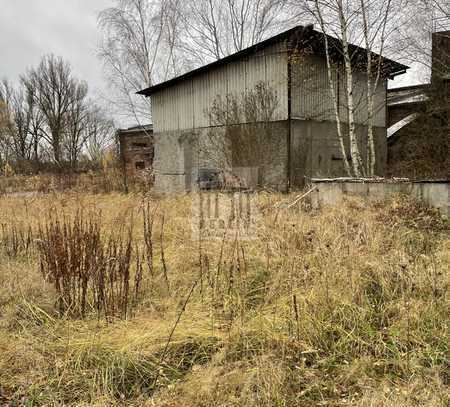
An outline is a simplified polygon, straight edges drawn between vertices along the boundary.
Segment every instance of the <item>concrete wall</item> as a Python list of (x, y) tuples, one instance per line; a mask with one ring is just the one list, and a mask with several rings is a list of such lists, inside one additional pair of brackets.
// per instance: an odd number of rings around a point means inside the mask
[[(280, 190), (287, 190), (287, 147), (288, 121), (266, 123), (267, 138), (263, 132), (258, 133), (259, 141), (256, 145), (248, 145), (250, 157), (246, 163), (233, 161), (233, 152), (227, 150), (225, 145), (221, 141), (233, 136), (226, 136), (225, 132), (231, 130), (224, 127), (155, 133), (154, 137), (156, 146), (154, 163), (155, 181), (155, 191), (161, 193), (176, 193), (192, 190), (195, 185), (199, 168), (210, 168), (233, 172), (234, 167), (240, 173), (245, 173), (244, 167), (250, 167), (253, 175), (257, 167), (258, 177), (258, 184)], [(233, 126), (232, 131), (237, 132), (242, 131), (244, 135), (259, 129), (253, 125)], [(244, 146), (235, 146), (235, 148), (247, 148)]]
[(327, 205), (335, 205), (341, 203), (344, 197), (353, 196), (361, 197), (376, 201), (381, 201), (398, 194), (408, 194), (430, 206), (438, 209), (442, 215), (450, 218), (450, 182), (445, 183), (441, 182), (405, 183), (390, 183), (336, 182), (317, 182), (313, 184), (317, 189), (310, 195), (311, 202), (313, 207), (318, 208)]
[(191, 130), (185, 131), (178, 131), (158, 133), (154, 133), (155, 145), (154, 172), (155, 176), (154, 191), (160, 193), (180, 193), (189, 191), (193, 176), (193, 169), (197, 167), (198, 156), (197, 143), (198, 133)]
[[(306, 182), (311, 178), (347, 176), (344, 167), (339, 140), (337, 134), (336, 123), (331, 121), (293, 120), (291, 127), (291, 178), (293, 187), (303, 187)], [(387, 156), (386, 137), (386, 129), (382, 127), (378, 127), (374, 129), (376, 145), (377, 163), (376, 173), (381, 176), (385, 174)], [(366, 142), (367, 127), (362, 125), (358, 125), (356, 130), (360, 140), (360, 149), (363, 159), (367, 144)], [(343, 125), (343, 129), (344, 133), (348, 131), (347, 125)], [(347, 152), (349, 149), (347, 143), (346, 145)]]
[[(222, 141), (227, 140), (225, 135), (226, 129), (222, 127), (215, 128), (155, 133), (156, 144), (154, 166), (156, 176), (155, 187), (159, 192), (177, 192), (190, 190), (197, 177), (198, 168), (214, 168), (231, 170), (236, 167), (250, 167), (259, 169), (259, 184), (282, 191), (286, 189), (288, 174), (287, 167), (290, 162), (291, 188), (301, 188), (312, 178), (346, 176), (341, 155), (340, 145), (337, 137), (336, 124), (332, 122), (325, 122), (291, 120), (291, 159), (288, 161), (288, 121), (270, 123), (268, 131), (270, 134), (260, 148), (256, 142), (253, 146), (244, 144), (237, 147), (243, 149), (248, 148), (253, 155), (247, 162), (233, 161), (232, 152), (227, 150)], [(386, 128), (375, 128), (377, 159), (377, 175), (384, 175), (385, 171), (387, 151), (386, 146)], [(365, 137), (367, 130), (365, 126), (357, 125), (357, 133), (362, 141), (360, 147), (362, 154), (366, 151)], [(254, 131), (253, 125), (232, 126), (234, 131)], [(345, 124), (342, 130), (347, 131)]]

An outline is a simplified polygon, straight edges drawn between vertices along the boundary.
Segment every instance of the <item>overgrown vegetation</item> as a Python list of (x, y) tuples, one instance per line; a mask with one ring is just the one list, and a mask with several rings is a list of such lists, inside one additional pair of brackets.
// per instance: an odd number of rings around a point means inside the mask
[(140, 285), (142, 278), (142, 269), (138, 262), (133, 284), (130, 271), (133, 241), (132, 236), (132, 229), (128, 228), (125, 235), (121, 234), (111, 237), (107, 240), (102, 236), (99, 221), (100, 214), (85, 214), (81, 212), (77, 212), (72, 220), (62, 219), (52, 216), (45, 225), (39, 228), (37, 245), (40, 257), (40, 271), (45, 280), (53, 285), (57, 293), (57, 302), (60, 315), (67, 315), (85, 317), (90, 307), (97, 312), (99, 318), (103, 315), (108, 319), (115, 317), (125, 318), (130, 314), (131, 310), (139, 295)]
[[(353, 199), (341, 207), (312, 211), (306, 207), (277, 205), (281, 199), (294, 198), (261, 193), (258, 202), (265, 219), (254, 240), (192, 241), (190, 197), (160, 199), (137, 195), (92, 195), (73, 193), (24, 198), (4, 197), (0, 200), (3, 228), (0, 274), (0, 405), (235, 406), (343, 406), (446, 406), (449, 401), (449, 336), (448, 327), (450, 251), (449, 224), (438, 217), (436, 213), (402, 197), (386, 203), (370, 204)], [(112, 278), (115, 308), (99, 316), (97, 307), (100, 290), (98, 273), (120, 277)], [(122, 312), (125, 279), (128, 283), (133, 312)], [(22, 246), (14, 242), (32, 235), (30, 251), (7, 249)], [(55, 281), (62, 271), (70, 278), (58, 288)], [(141, 278), (138, 295), (131, 294), (137, 277)], [(78, 300), (86, 285), (85, 308)]]
[(68, 173), (43, 173), (36, 175), (13, 175), (0, 177), (0, 195), (32, 196), (42, 194), (68, 192), (81, 192), (97, 194), (99, 193), (122, 192), (127, 189), (130, 191), (141, 191), (148, 188), (148, 181), (138, 179), (125, 182), (122, 170), (119, 166), (117, 162), (114, 161), (109, 164), (105, 164), (101, 170), (89, 171), (78, 173), (66, 172)]

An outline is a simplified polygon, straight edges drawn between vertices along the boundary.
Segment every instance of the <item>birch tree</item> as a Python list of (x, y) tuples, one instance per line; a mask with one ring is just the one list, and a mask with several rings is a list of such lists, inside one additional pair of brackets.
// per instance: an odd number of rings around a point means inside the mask
[(339, 107), (338, 98), (336, 91), (335, 82), (333, 78), (333, 65), (331, 60), (329, 43), (327, 35), (325, 31), (325, 22), (317, 2), (316, 1), (315, 5), (317, 13), (317, 19), (319, 20), (320, 26), (322, 29), (324, 41), (327, 69), (327, 73), (328, 83), (332, 99), (333, 106), (339, 144), (345, 170), (348, 175), (351, 175), (351, 170), (346, 151)]
[[(377, 158), (374, 131), (374, 120), (376, 112), (375, 99), (383, 74), (383, 55), (386, 49), (386, 44), (393, 32), (394, 20), (395, 13), (400, 9), (402, 0), (388, 0), (384, 1), (376, 0), (301, 0), (296, 3), (311, 16), (318, 25), (323, 34), (323, 39), (328, 75), (328, 81), (330, 93), (333, 100), (334, 112), (338, 138), (345, 169), (348, 175), (358, 177), (375, 175)], [(339, 103), (339, 96), (336, 91), (336, 84), (335, 73), (341, 70), (341, 65), (339, 60), (343, 61), (342, 68), (345, 79), (345, 104), (346, 118), (348, 122), (348, 132), (344, 132)], [(365, 154), (361, 149), (364, 143), (358, 137), (356, 129), (357, 124), (355, 113), (362, 106), (365, 112), (367, 132), (365, 136), (367, 143)], [(354, 86), (358, 72), (365, 71), (366, 78), (365, 99), (365, 105), (356, 97)], [(352, 45), (364, 47), (366, 56), (365, 61), (361, 60), (360, 51), (356, 52)], [(348, 139), (350, 164), (345, 148)], [(336, 37), (339, 41), (331, 41), (332, 37)]]
[[(362, 23), (362, 29), (367, 60), (366, 63), (367, 87), (366, 93), (367, 101), (367, 141), (366, 172), (368, 176), (375, 176), (376, 155), (374, 135), (374, 101), (380, 80), (382, 64), (382, 58), (380, 57), (384, 52), (384, 48), (387, 37), (386, 32), (392, 9), (392, 0), (387, 0), (383, 2), (366, 0), (360, 0)], [(379, 8), (375, 14), (374, 7)]]

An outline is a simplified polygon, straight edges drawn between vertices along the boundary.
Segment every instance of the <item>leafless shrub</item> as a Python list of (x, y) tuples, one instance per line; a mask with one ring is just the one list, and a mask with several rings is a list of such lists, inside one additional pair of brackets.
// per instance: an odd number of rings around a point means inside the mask
[(251, 167), (258, 168), (258, 184), (262, 184), (264, 179), (270, 181), (270, 168), (278, 164), (283, 150), (283, 139), (274, 124), (279, 110), (280, 102), (276, 91), (269, 85), (264, 82), (259, 82), (253, 88), (239, 94), (228, 94), (224, 97), (219, 95), (214, 100), (210, 108), (204, 113), (214, 128), (208, 132), (207, 136), (200, 146), (200, 154), (202, 159), (222, 170), (228, 170), (238, 167)]
[(99, 222), (91, 215), (78, 211), (73, 219), (50, 217), (45, 224), (39, 228), (38, 250), (40, 255), (40, 270), (45, 279), (52, 283), (58, 295), (57, 301), (60, 314), (84, 318), (89, 310), (96, 310), (99, 318), (103, 315), (108, 321), (114, 317), (127, 318), (136, 302), (142, 277), (142, 269), (140, 260), (138, 260), (134, 278), (134, 287), (130, 286), (132, 279), (131, 273), (132, 255), (132, 231), (130, 227), (125, 237), (123, 233), (112, 236), (107, 240), (102, 236)]

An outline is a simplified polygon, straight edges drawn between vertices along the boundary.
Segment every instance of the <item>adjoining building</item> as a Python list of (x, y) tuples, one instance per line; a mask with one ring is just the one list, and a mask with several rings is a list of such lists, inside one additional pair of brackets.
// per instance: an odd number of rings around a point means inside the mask
[[(447, 125), (442, 123), (443, 119), (450, 116), (450, 31), (434, 32), (432, 38), (431, 69), (431, 83), (389, 89), (387, 101), (388, 107), (388, 169), (389, 175), (408, 177), (412, 179), (419, 179), (432, 177), (445, 178), (450, 178), (450, 166), (448, 166), (448, 158), (439, 165), (435, 165), (431, 162), (423, 168), (417, 163), (423, 158), (424, 151), (430, 152), (430, 138), (438, 131), (447, 132), (447, 143), (439, 144), (438, 149), (442, 150), (440, 155), (450, 157), (450, 131), (447, 120)], [(439, 157), (434, 157), (439, 161)]]
[[(250, 174), (253, 183), (282, 190), (302, 187), (308, 179), (315, 177), (344, 176), (345, 172), (336, 126), (336, 117), (329, 84), (323, 33), (314, 30), (312, 26), (299, 26), (232, 55), (178, 77), (143, 90), (138, 93), (151, 98), (155, 150), (154, 165), (156, 190), (168, 192), (192, 190), (201, 169), (218, 167), (212, 156), (229, 154), (227, 166), (235, 173)], [(408, 67), (383, 57), (382, 62), (382, 75), (375, 96), (374, 130), (377, 158), (377, 175), (384, 175), (387, 155), (386, 146), (387, 111), (386, 107), (387, 81), (407, 71)], [(365, 49), (350, 45), (354, 68), (354, 89), (356, 129), (362, 153), (366, 151), (367, 118), (366, 95), (367, 84), (366, 67), (367, 54)], [(330, 52), (334, 62), (332, 74), (339, 107), (339, 116), (345, 131), (348, 126), (348, 114), (341, 42), (329, 36)], [(249, 93), (253, 99), (258, 96), (268, 97), (270, 103), (255, 101), (262, 112), (252, 115), (252, 107), (246, 97)], [(230, 136), (236, 142), (230, 146), (230, 151), (220, 151), (222, 139)], [(241, 160), (242, 150), (249, 150), (250, 161)], [(251, 144), (245, 147), (246, 139)]]
[(413, 123), (418, 114), (424, 111), (430, 89), (433, 84), (440, 84), (450, 82), (450, 31), (439, 32), (433, 33), (432, 38), (431, 73), (431, 83), (388, 89), (388, 138), (397, 134), (401, 129), (403, 134), (410, 123)]
[(144, 171), (152, 171), (153, 167), (154, 154), (153, 127), (152, 125), (141, 125), (128, 128), (129, 129), (120, 129), (117, 131), (117, 135), (119, 142), (121, 157), (127, 177), (134, 177), (140, 174)]

